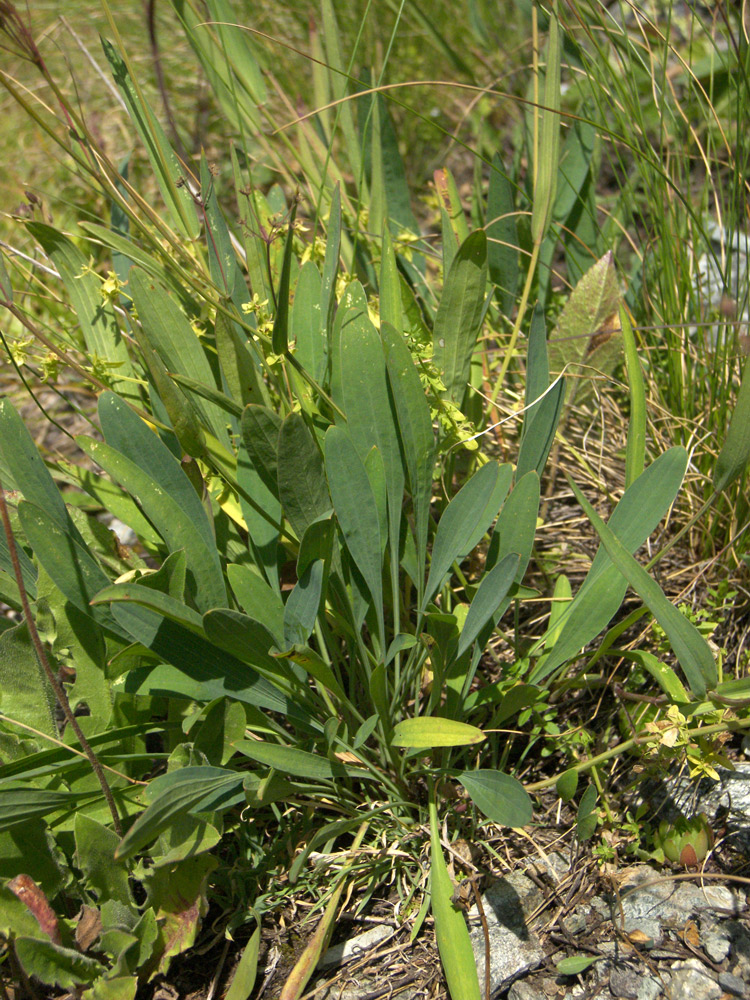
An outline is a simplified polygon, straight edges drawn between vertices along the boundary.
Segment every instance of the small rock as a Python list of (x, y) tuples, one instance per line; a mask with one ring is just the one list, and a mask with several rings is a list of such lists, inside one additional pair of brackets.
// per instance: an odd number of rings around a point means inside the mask
[(742, 997), (747, 995), (747, 985), (740, 977), (729, 972), (721, 972), (718, 977), (719, 986), (726, 992), (735, 996)]
[(660, 981), (650, 976), (640, 976), (638, 986), (637, 1000), (656, 1000), (663, 992), (663, 987)]
[(394, 932), (390, 926), (380, 924), (372, 927), (366, 931), (356, 936), (329, 948), (318, 963), (318, 969), (325, 969), (341, 965), (353, 959), (374, 948), (388, 937), (392, 936)]
[(730, 935), (725, 926), (709, 921), (701, 921), (700, 942), (707, 956), (715, 963), (722, 963), (730, 953), (731, 947)]
[(674, 963), (671, 969), (672, 979), (670, 993), (673, 1000), (718, 1000), (722, 993), (722, 988), (708, 973), (700, 961), (696, 959), (687, 959), (689, 960)]
[(633, 968), (622, 965), (618, 965), (613, 968), (610, 974), (609, 981), (610, 990), (613, 996), (619, 998), (625, 998), (625, 1000), (637, 1000), (638, 994), (639, 976)]
[(519, 981), (512, 985), (508, 993), (508, 1000), (547, 1000), (547, 995), (542, 991), (523, 981)]
[[(489, 886), (482, 898), (490, 937), (491, 966), (490, 970), (491, 990), (494, 995), (507, 989), (513, 980), (541, 964), (544, 959), (544, 952), (539, 938), (527, 925), (528, 918), (543, 899), (543, 894), (530, 879), (518, 872), (513, 872)], [(475, 956), (480, 984), (484, 978), (485, 950), (485, 935), (475, 906), (469, 912), (470, 934)]]

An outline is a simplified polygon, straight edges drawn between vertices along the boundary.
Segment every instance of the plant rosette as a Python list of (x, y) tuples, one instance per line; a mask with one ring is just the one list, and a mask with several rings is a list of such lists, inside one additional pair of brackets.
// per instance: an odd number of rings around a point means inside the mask
[(673, 822), (665, 820), (661, 822), (655, 834), (656, 849), (662, 852), (665, 859), (676, 865), (681, 865), (687, 868), (694, 868), (704, 861), (713, 844), (713, 835), (706, 813), (700, 813), (690, 818), (681, 816)]

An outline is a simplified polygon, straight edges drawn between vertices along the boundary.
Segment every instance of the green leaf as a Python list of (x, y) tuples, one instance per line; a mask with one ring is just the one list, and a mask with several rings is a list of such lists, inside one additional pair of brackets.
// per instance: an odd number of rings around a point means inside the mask
[[(532, 680), (539, 681), (581, 650), (584, 646), (603, 630), (621, 606), (627, 589), (627, 582), (611, 560), (604, 547), (600, 546), (584, 581), (574, 598), (563, 610), (558, 620), (561, 630), (549, 655), (531, 675)], [(687, 452), (676, 446), (658, 457), (628, 488), (610, 516), (608, 528), (620, 541), (629, 553), (635, 552), (654, 530), (674, 500), (682, 482), (687, 464)]]
[(0, 256), (0, 296), (2, 296), (2, 300), (0, 304), (7, 306), (13, 304), (13, 289), (6, 267), (3, 252)]
[(182, 451), (191, 457), (202, 458), (206, 453), (205, 437), (200, 422), (200, 417), (192, 401), (168, 374), (166, 368), (159, 355), (153, 349), (141, 328), (136, 328), (135, 336), (147, 368), (153, 388), (164, 410)]
[(433, 335), (433, 361), (440, 372), (445, 386), (445, 397), (460, 408), (468, 385), (471, 362), (482, 321), (487, 277), (487, 240), (483, 229), (468, 235), (458, 250), (446, 278), (440, 303), (436, 314)]
[[(215, 640), (223, 637), (226, 631), (214, 617), (237, 614), (229, 611), (213, 611), (204, 616), (204, 628), (210, 641), (174, 622), (146, 609), (126, 604), (116, 604), (112, 610), (119, 624), (134, 639), (150, 650), (164, 662), (158, 667), (132, 671), (126, 677), (123, 688), (130, 693), (153, 694), (160, 693), (205, 702), (224, 696), (305, 721), (308, 717), (275, 686), (247, 665), (248, 657), (261, 660), (260, 650), (243, 650), (244, 661), (223, 650)], [(273, 660), (273, 674), (279, 674), (279, 665)], [(234, 622), (229, 626), (234, 633)]]
[(520, 479), (533, 470), (541, 478), (554, 440), (562, 411), (565, 395), (565, 379), (561, 379), (544, 395), (536, 405), (532, 414), (524, 423), (525, 431), (519, 451), (516, 478)]
[(324, 377), (327, 365), (327, 342), (321, 308), (322, 281), (316, 264), (312, 261), (307, 261), (300, 269), (295, 291), (291, 317), (291, 335), (295, 344), (295, 357), (299, 363), (315, 381), (320, 382)]
[(223, 1000), (248, 1000), (253, 990), (257, 974), (260, 938), (260, 927), (257, 926), (244, 948), (239, 961), (232, 976), (231, 982)]
[(225, 376), (229, 392), (234, 402), (243, 407), (250, 404), (262, 404), (267, 396), (267, 391), (262, 381), (258, 364), (244, 335), (236, 323), (221, 313), (217, 313), (214, 326), (217, 353), (221, 368)]
[(215, 184), (206, 159), (204, 150), (201, 154), (200, 173), (201, 192), (200, 207), (206, 227), (206, 235), (209, 269), (212, 280), (225, 298), (231, 299), (241, 275), (227, 225), (220, 209), (216, 195)]
[(487, 818), (498, 825), (512, 827), (522, 827), (529, 824), (532, 818), (532, 805), (528, 794), (521, 783), (516, 779), (500, 771), (489, 769), (479, 769), (471, 771), (465, 771), (458, 775), (458, 779), (464, 787), (474, 803)]
[[(80, 792), (65, 792), (32, 788), (3, 782), (0, 786), (0, 830), (6, 830), (18, 824), (27, 822), (33, 818), (46, 815), (64, 809), (74, 809), (83, 804)], [(89, 793), (88, 798), (97, 793)]]
[(435, 923), (435, 931), (438, 948), (451, 1000), (480, 1000), (480, 991), (473, 949), (464, 916), (452, 903), (453, 887), (446, 865), (440, 841), (437, 813), (432, 796), (430, 806), (431, 861), (430, 872), (430, 886), (431, 908)]
[(581, 955), (575, 955), (563, 959), (555, 964), (558, 974), (568, 976), (577, 975), (601, 960), (601, 956)]
[(521, 557), (515, 553), (509, 553), (483, 577), (472, 601), (462, 629), (456, 654), (456, 659), (460, 658), (471, 645), (487, 623), (492, 619), (505, 598), (508, 591), (515, 580)]
[(418, 570), (417, 588), (421, 599), (425, 573), (428, 527), (435, 453), (434, 436), (430, 411), (414, 361), (403, 337), (385, 321), (381, 326), (381, 335), (384, 348), (389, 382), (397, 416), (399, 433), (404, 455), (414, 513)]
[(279, 499), (278, 472), (279, 439), (282, 423), (281, 417), (270, 409), (256, 405), (248, 405), (243, 411), (241, 421), (241, 429), (244, 443), (253, 468), (272, 495)]
[(233, 591), (239, 605), (250, 618), (263, 622), (280, 647), (283, 643), (284, 627), (284, 605), (280, 597), (255, 570), (245, 565), (230, 564), (227, 568), (227, 574)]
[(325, 440), (325, 452), (326, 470), (334, 510), (349, 551), (370, 592), (377, 615), (381, 642), (384, 647), (383, 591), (380, 524), (375, 500), (365, 467), (349, 435), (343, 428), (334, 426), (327, 430)]
[(741, 384), (736, 403), (727, 434), (716, 464), (713, 477), (714, 487), (717, 492), (723, 491), (736, 479), (741, 476), (750, 461), (750, 360), (745, 365)]
[(625, 486), (629, 487), (643, 472), (645, 457), (646, 426), (646, 396), (643, 372), (638, 354), (635, 336), (628, 311), (622, 302), (619, 309), (619, 320), (622, 333), (630, 400), (630, 413), (627, 438)]
[[(664, 630), (694, 695), (700, 698), (705, 697), (707, 686), (714, 688), (718, 680), (715, 661), (707, 643), (696, 627), (669, 602), (658, 585), (636, 561), (618, 539), (602, 521), (577, 487), (569, 480), (570, 486), (593, 525), (612, 561), (642, 599)], [(634, 486), (641, 482), (642, 476), (636, 480)]]
[(319, 755), (300, 750), (296, 748), (263, 741), (239, 740), (234, 745), (236, 750), (255, 761), (263, 765), (293, 776), (314, 781), (326, 781), (339, 780), (349, 775), (355, 775), (360, 778), (368, 776), (362, 769), (349, 767)]
[[(187, 317), (164, 288), (137, 266), (130, 270), (129, 286), (144, 335), (169, 372), (186, 376), (212, 389), (216, 389), (214, 374), (204, 350)], [(203, 427), (211, 432), (221, 444), (228, 448), (227, 418), (220, 408), (193, 395), (192, 402), (201, 417)]]
[(82, 812), (77, 812), (74, 824), (77, 866), (84, 874), (87, 887), (95, 893), (99, 905), (108, 900), (114, 900), (126, 907), (132, 907), (133, 903), (129, 886), (129, 874), (125, 865), (115, 860), (115, 850), (120, 839), (116, 833)]
[(393, 244), (387, 224), (383, 224), (382, 253), (380, 276), (380, 303), (381, 337), (383, 324), (388, 323), (399, 337), (403, 326), (401, 283)]
[(596, 137), (596, 130), (592, 122), (575, 120), (570, 122), (566, 138), (561, 150), (558, 179), (558, 184), (553, 211), (553, 219), (563, 225), (567, 223), (572, 211), (579, 202), (580, 193), (588, 177), (592, 162)]
[(24, 498), (38, 506), (65, 532), (72, 531), (82, 543), (79, 534), (72, 526), (63, 499), (22, 420), (8, 399), (0, 399), (0, 457), (9, 471), (13, 484), (4, 483), (6, 490), (11, 485), (21, 492)]
[(57, 269), (64, 284), (82, 331), (88, 354), (112, 365), (110, 372), (111, 382), (116, 391), (137, 404), (141, 401), (126, 343), (121, 334), (113, 307), (103, 294), (101, 280), (91, 269), (89, 260), (70, 239), (46, 224), (31, 221), (27, 227), (32, 236), (38, 241)]
[(92, 618), (102, 627), (119, 636), (126, 634), (107, 608), (91, 608), (90, 602), (98, 592), (110, 584), (110, 580), (90, 553), (71, 523), (70, 530), (65, 531), (42, 510), (33, 504), (25, 501), (19, 505), (19, 516), (23, 531), (39, 562), (70, 603), (88, 617)]
[(234, 743), (243, 737), (247, 724), (246, 712), (241, 704), (223, 697), (209, 705), (193, 741), (195, 751), (204, 754), (209, 764), (217, 766), (224, 766), (234, 754)]
[(16, 956), (27, 975), (35, 977), (45, 984), (69, 990), (78, 989), (82, 983), (90, 983), (105, 973), (105, 968), (97, 961), (82, 954), (76, 950), (63, 947), (43, 938), (17, 937), (14, 942)]
[(421, 608), (424, 612), (428, 603), (440, 588), (453, 563), (462, 561), (480, 540), (496, 516), (510, 484), (512, 472), (510, 465), (499, 466), (495, 461), (490, 461), (474, 473), (447, 506), (440, 519), (435, 538), (429, 575)]
[(548, 228), (554, 204), (559, 168), (561, 84), (560, 75), (562, 46), (557, 15), (553, 10), (549, 16), (549, 33), (546, 53), (541, 113), (535, 109), (540, 118), (538, 147), (534, 149), (535, 162), (533, 200), (531, 224), (531, 236), (535, 245), (541, 245)]
[[(215, 547), (215, 540), (212, 526), (194, 487), (175, 457), (159, 438), (131, 408), (113, 393), (106, 392), (99, 395), (98, 414), (107, 445), (127, 458), (143, 472), (184, 510), (192, 522), (196, 531), (207, 547)], [(144, 508), (144, 499), (139, 496), (139, 505)]]
[(284, 512), (296, 534), (301, 539), (309, 525), (331, 509), (331, 501), (326, 483), (321, 454), (302, 416), (293, 412), (282, 423), (279, 435), (278, 452), (278, 493)]
[(377, 448), (383, 460), (387, 493), (391, 546), (397, 563), (398, 542), (404, 486), (404, 475), (394, 417), (389, 398), (385, 361), (381, 341), (373, 325), (366, 315), (361, 315), (349, 324), (341, 340), (341, 382), (348, 432), (361, 458), (364, 462), (373, 447)]
[(122, 603), (135, 604), (155, 612), (160, 616), (169, 619), (198, 634), (203, 634), (202, 616), (183, 603), (182, 601), (151, 587), (135, 583), (124, 583), (107, 586), (94, 597), (90, 603), (94, 607), (109, 603)]
[(512, 184), (504, 169), (500, 156), (496, 153), (493, 157), (489, 180), (486, 220), (487, 256), (490, 281), (496, 286), (502, 313), (510, 319), (515, 304), (520, 271), (519, 260), (519, 242)]
[(341, 240), (341, 202), (340, 185), (337, 183), (333, 193), (329, 216), (325, 255), (321, 283), (320, 313), (322, 325), (327, 334), (329, 353), (331, 344), (331, 333), (333, 314), (336, 301), (335, 296), (336, 275), (338, 271)]
[(558, 795), (564, 802), (569, 802), (575, 795), (577, 789), (579, 777), (579, 771), (575, 768), (569, 768), (558, 777), (555, 787)]
[(284, 612), (284, 637), (285, 645), (300, 645), (306, 642), (313, 629), (319, 610), (323, 593), (323, 587), (325, 572), (325, 564), (323, 560), (315, 560), (308, 565), (287, 599)]
[(285, 240), (283, 260), (276, 300), (277, 305), (272, 334), (272, 344), (274, 353), (281, 356), (288, 351), (290, 281), (293, 245), (294, 239), (294, 225), (297, 209), (297, 202), (294, 201), (291, 208)]
[[(206, 609), (227, 604), (226, 591), (217, 547), (214, 541), (206, 538), (208, 525), (205, 512), (194, 489), (171, 455), (168, 459), (184, 482), (181, 486), (181, 493), (167, 493), (165, 487), (150, 476), (142, 467), (106, 444), (88, 439), (77, 438), (77, 442), (86, 453), (139, 501), (141, 508), (164, 540), (170, 552), (184, 549), (187, 561), (189, 591), (199, 608)], [(188, 502), (188, 490), (192, 490), (192, 496)]]
[(596, 785), (590, 784), (586, 789), (581, 798), (577, 812), (576, 827), (577, 837), (580, 842), (588, 840), (593, 834), (596, 828), (598, 820), (596, 811), (597, 795)]
[(470, 746), (484, 741), (486, 735), (475, 726), (449, 719), (432, 716), (421, 716), (403, 720), (394, 727), (391, 743), (395, 746), (422, 749), (456, 746)]
[(215, 646), (230, 653), (237, 658), (282, 679), (289, 676), (282, 661), (271, 656), (269, 651), (274, 645), (274, 637), (262, 622), (236, 611), (227, 609), (213, 609), (204, 616), (203, 623), (207, 637)]
[(200, 227), (191, 192), (185, 181), (185, 171), (170, 145), (155, 115), (131, 77), (125, 62), (109, 41), (101, 37), (103, 49), (112, 71), (114, 80), (126, 105), (129, 114), (144, 144), (163, 197), (174, 223), (188, 239), (196, 239), (199, 233)]
[(55, 696), (47, 677), (38, 660), (26, 624), (22, 623), (3, 632), (0, 636), (0, 709), (3, 715), (48, 735), (58, 738), (58, 731), (55, 719)]
[(129, 858), (141, 848), (153, 840), (179, 816), (186, 812), (201, 812), (225, 810), (244, 801), (243, 774), (216, 767), (205, 766), (201, 767), (186, 767), (151, 780), (146, 793), (150, 803), (119, 842), (115, 855), (120, 861)]

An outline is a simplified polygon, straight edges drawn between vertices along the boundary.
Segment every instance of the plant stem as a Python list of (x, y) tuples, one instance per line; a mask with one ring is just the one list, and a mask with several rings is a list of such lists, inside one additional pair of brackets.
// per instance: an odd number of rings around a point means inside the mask
[[(573, 766), (570, 770), (573, 770), (580, 774), (635, 747), (655, 742), (657, 738), (653, 733), (646, 736), (634, 737), (611, 749)], [(750, 718), (739, 720), (734, 720), (709, 726), (700, 726), (686, 730), (688, 736), (700, 736), (711, 735), (715, 733), (740, 730), (750, 728)], [(557, 781), (557, 777), (552, 777), (525, 786), (527, 793), (533, 793), (554, 786)]]
[(66, 719), (73, 730), (98, 780), (112, 816), (114, 829), (119, 837), (123, 837), (123, 830), (116, 804), (100, 761), (86, 739), (72, 711), (65, 689), (51, 668), (32, 616), (24, 583), (7, 506), (4, 488), (0, 480), (0, 513), (21, 601), (25, 621), (39, 662), (53, 690)]

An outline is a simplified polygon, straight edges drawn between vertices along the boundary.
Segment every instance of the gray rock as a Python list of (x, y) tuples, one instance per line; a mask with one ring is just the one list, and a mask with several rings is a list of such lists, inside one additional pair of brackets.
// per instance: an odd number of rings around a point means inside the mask
[[(541, 943), (536, 935), (528, 926), (529, 916), (543, 900), (543, 894), (530, 879), (518, 872), (513, 872), (489, 886), (482, 898), (490, 936), (490, 972), (491, 990), (493, 995), (507, 989), (512, 981), (543, 962), (544, 954)], [(480, 984), (484, 982), (485, 950), (485, 936), (475, 905), (469, 912), (470, 934), (476, 960)]]
[(364, 953), (375, 948), (383, 941), (394, 934), (393, 928), (382, 924), (374, 926), (360, 934), (328, 949), (319, 962), (317, 968), (321, 970), (341, 965), (355, 958), (361, 957)]
[(624, 1000), (637, 1000), (638, 995), (639, 975), (631, 966), (617, 964), (611, 971), (609, 978), (609, 987), (613, 996), (617, 998), (624, 998)]
[(547, 994), (540, 989), (536, 988), (525, 982), (519, 981), (511, 985), (508, 995), (508, 1000), (547, 1000)]
[(728, 972), (721, 972), (718, 976), (718, 982), (720, 986), (725, 992), (738, 997), (745, 997), (748, 991), (748, 987), (744, 980), (738, 976)]
[(721, 963), (726, 959), (731, 950), (731, 943), (729, 931), (724, 924), (711, 920), (701, 920), (700, 941), (707, 956), (715, 963)]
[(639, 978), (637, 1000), (655, 1000), (663, 994), (663, 986), (660, 981), (650, 976), (645, 976), (641, 975)]
[(704, 965), (697, 959), (688, 960), (674, 963), (671, 969), (672, 980), (670, 987), (670, 995), (673, 1000), (719, 1000), (723, 991), (720, 985), (709, 973)]
[(639, 931), (658, 944), (662, 943), (667, 926), (682, 927), (692, 914), (715, 910), (727, 910), (738, 912), (739, 904), (736, 894), (723, 886), (710, 885), (700, 886), (690, 882), (658, 881), (659, 875), (647, 865), (639, 865), (629, 871), (619, 890), (619, 898), (612, 901), (612, 907), (606, 905), (606, 911), (594, 901), (594, 905), (602, 912), (613, 912), (616, 918), (622, 914), (623, 930), (627, 933)]

